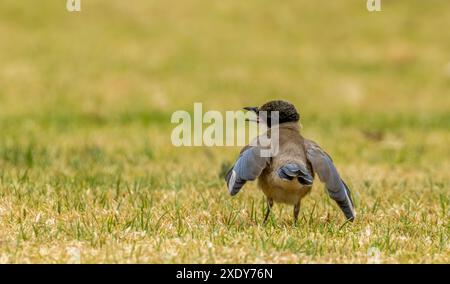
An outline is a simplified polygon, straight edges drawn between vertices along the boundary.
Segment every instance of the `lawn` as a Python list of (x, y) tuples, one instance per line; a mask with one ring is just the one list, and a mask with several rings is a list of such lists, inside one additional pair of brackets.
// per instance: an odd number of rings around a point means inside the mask
[[(41, 0), (31, 5), (25, 1), (3, 0), (0, 4), (0, 263), (368, 263), (450, 263), (450, 32), (450, 2), (442, 0), (382, 0), (382, 12), (367, 12), (365, 1), (270, 1), (266, 0), (228, 1), (99, 1), (82, 0), (82, 12), (68, 12), (64, 1)], [(317, 179), (311, 194), (303, 200), (298, 225), (292, 225), (292, 207), (276, 204), (268, 223), (263, 226), (264, 196), (251, 182), (235, 197), (230, 197), (220, 173), (223, 166), (235, 161), (240, 147), (174, 147), (171, 143), (171, 114), (177, 110), (193, 111), (193, 102), (202, 102), (204, 110), (240, 110), (243, 106), (260, 105), (271, 99), (287, 99), (300, 110), (303, 135), (316, 141), (329, 152), (353, 193), (357, 214), (356, 222), (347, 225), (341, 212)]]

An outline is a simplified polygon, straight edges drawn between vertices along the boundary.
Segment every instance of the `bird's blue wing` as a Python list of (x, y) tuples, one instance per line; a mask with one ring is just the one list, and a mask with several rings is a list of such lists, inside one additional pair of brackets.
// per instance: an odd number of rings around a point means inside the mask
[(345, 183), (341, 178), (330, 156), (324, 151), (314, 142), (309, 140), (305, 140), (305, 147), (308, 161), (310, 162), (314, 171), (318, 174), (320, 179), (325, 185), (330, 197), (335, 200), (343, 212), (347, 219), (352, 221), (355, 217), (355, 212), (353, 202), (351, 198), (351, 194), (349, 189)]
[(247, 146), (241, 153), (234, 166), (230, 169), (225, 178), (227, 185), (229, 191), (232, 196), (237, 194), (247, 181), (252, 181), (259, 177), (259, 176), (267, 165), (270, 159), (269, 157), (263, 157), (261, 154), (261, 147), (255, 146)]

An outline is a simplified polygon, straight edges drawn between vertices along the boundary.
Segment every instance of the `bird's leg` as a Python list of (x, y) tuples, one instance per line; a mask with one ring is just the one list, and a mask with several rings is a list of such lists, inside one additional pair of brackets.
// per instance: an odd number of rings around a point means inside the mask
[(264, 224), (265, 224), (269, 216), (271, 209), (273, 205), (273, 199), (268, 198), (267, 201), (267, 207), (265, 217), (263, 223)]
[(294, 225), (298, 224), (297, 223), (299, 213), (300, 209), (300, 202), (298, 202), (294, 207)]

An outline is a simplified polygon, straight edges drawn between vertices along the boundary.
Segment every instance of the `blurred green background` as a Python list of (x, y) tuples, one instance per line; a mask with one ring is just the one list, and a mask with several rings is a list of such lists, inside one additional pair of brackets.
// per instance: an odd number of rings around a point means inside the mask
[[(345, 143), (347, 137), (359, 132), (368, 139), (383, 139), (385, 132), (415, 136), (409, 155), (418, 161), (417, 152), (427, 152), (426, 146), (436, 147), (436, 163), (442, 162), (443, 151), (448, 154), (448, 132), (450, 124), (450, 34), (446, 30), (450, 23), (450, 4), (446, 1), (382, 1), (382, 12), (368, 13), (365, 1), (287, 1), (281, 4), (270, 1), (140, 1), (82, 1), (82, 13), (66, 12), (65, 1), (43, 1), (35, 2), (5, 0), (0, 3), (0, 124), (4, 139), (29, 140), (36, 136), (68, 135), (88, 129), (104, 130), (110, 127), (125, 131), (132, 125), (143, 131), (154, 128), (164, 146), (170, 141), (170, 113), (181, 108), (192, 112), (194, 102), (204, 102), (204, 110), (236, 110), (247, 105), (259, 105), (271, 99), (288, 99), (300, 109), (306, 134), (333, 137)], [(340, 147), (331, 141), (329, 146)], [(388, 154), (387, 159), (396, 158)]]
[(365, 1), (287, 1), (283, 3), (268, 1), (137, 1), (130, 3), (123, 1), (82, 1), (82, 13), (68, 13), (65, 8), (65, 1), (43, 1), (35, 2), (4, 0), (1, 4), (1, 115), (40, 114), (51, 112), (56, 115), (95, 115), (106, 119), (121, 113), (145, 113), (150, 117), (168, 114), (175, 109), (191, 108), (193, 101), (201, 101), (216, 109), (234, 109), (243, 104), (258, 103), (277, 97), (293, 100), (307, 116), (344, 116), (355, 113), (367, 116), (402, 117), (412, 123), (442, 127), (448, 121), (450, 66), (450, 34), (445, 30), (449, 25), (449, 5), (447, 1), (382, 1), (383, 12), (369, 13), (365, 7)]

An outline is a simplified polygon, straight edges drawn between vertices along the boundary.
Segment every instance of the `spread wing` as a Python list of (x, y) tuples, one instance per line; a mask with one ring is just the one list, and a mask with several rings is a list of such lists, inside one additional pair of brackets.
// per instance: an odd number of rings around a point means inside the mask
[(239, 157), (231, 169), (230, 169), (225, 178), (227, 185), (229, 191), (232, 196), (237, 194), (247, 181), (252, 181), (256, 179), (261, 173), (267, 165), (270, 159), (269, 157), (261, 157), (261, 147), (257, 146), (247, 146), (243, 148)]
[(313, 141), (305, 139), (305, 148), (308, 160), (311, 164), (314, 171), (318, 174), (320, 179), (325, 185), (330, 197), (337, 203), (348, 220), (352, 221), (355, 217), (355, 211), (349, 188), (341, 178), (330, 156), (324, 151)]

